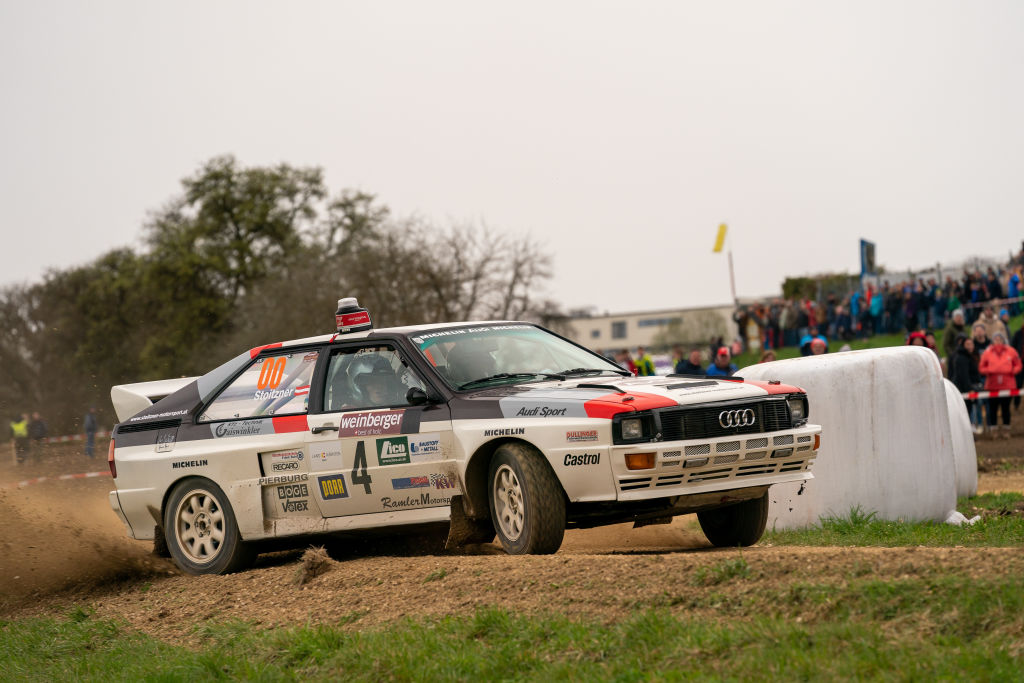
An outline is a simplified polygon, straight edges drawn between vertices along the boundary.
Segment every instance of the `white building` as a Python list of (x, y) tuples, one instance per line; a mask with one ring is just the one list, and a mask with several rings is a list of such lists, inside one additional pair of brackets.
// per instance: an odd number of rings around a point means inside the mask
[(714, 338), (721, 336), (728, 342), (736, 335), (736, 324), (731, 320), (735, 307), (730, 305), (694, 308), (685, 308), (597, 315), (574, 315), (567, 320), (566, 336), (580, 344), (592, 349), (604, 351), (628, 348), (632, 351), (639, 345), (656, 350), (666, 350), (674, 344), (681, 344), (685, 347), (704, 347)]

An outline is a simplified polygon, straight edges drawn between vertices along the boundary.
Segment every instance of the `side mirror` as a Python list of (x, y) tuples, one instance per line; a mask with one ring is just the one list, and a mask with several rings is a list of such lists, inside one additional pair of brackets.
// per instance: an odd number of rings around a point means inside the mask
[(416, 406), (437, 402), (436, 400), (431, 397), (422, 389), (418, 387), (410, 387), (406, 394), (406, 401), (409, 405)]

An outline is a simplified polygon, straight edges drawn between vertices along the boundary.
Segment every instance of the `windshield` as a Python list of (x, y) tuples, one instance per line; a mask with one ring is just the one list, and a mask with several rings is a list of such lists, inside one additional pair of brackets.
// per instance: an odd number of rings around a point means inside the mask
[(483, 325), (430, 330), (412, 336), (411, 340), (443, 379), (454, 389), (471, 389), (496, 384), (531, 381), (542, 379), (564, 379), (568, 376), (598, 376), (602, 374), (629, 374), (619, 366), (594, 353), (590, 352), (535, 326), (522, 324)]

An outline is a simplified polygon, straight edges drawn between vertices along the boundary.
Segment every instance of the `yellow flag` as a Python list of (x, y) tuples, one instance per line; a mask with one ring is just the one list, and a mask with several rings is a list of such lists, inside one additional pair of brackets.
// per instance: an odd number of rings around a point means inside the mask
[(727, 224), (723, 223), (719, 225), (716, 240), (714, 245), (713, 252), (717, 253), (721, 252), (724, 246), (727, 228)]

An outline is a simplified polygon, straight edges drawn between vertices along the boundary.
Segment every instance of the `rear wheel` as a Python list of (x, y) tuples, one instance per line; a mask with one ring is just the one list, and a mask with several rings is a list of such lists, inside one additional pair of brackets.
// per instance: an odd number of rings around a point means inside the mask
[(716, 547), (726, 547), (749, 546), (757, 542), (762, 536), (766, 526), (768, 509), (768, 491), (760, 497), (724, 507), (696, 513), (701, 527), (709, 541)]
[(164, 515), (164, 533), (168, 549), (176, 564), (185, 572), (191, 574), (219, 574), (237, 571), (247, 567), (257, 554), (241, 539), (233, 512), (223, 491), (215, 483), (203, 479), (193, 478), (184, 480), (174, 488), (168, 500)]
[(499, 447), (492, 458), (489, 469), (489, 502), (492, 521), (500, 543), (509, 554), (549, 554), (557, 551), (563, 539), (566, 521), (565, 498), (560, 484), (541, 454), (525, 444), (507, 443)]

